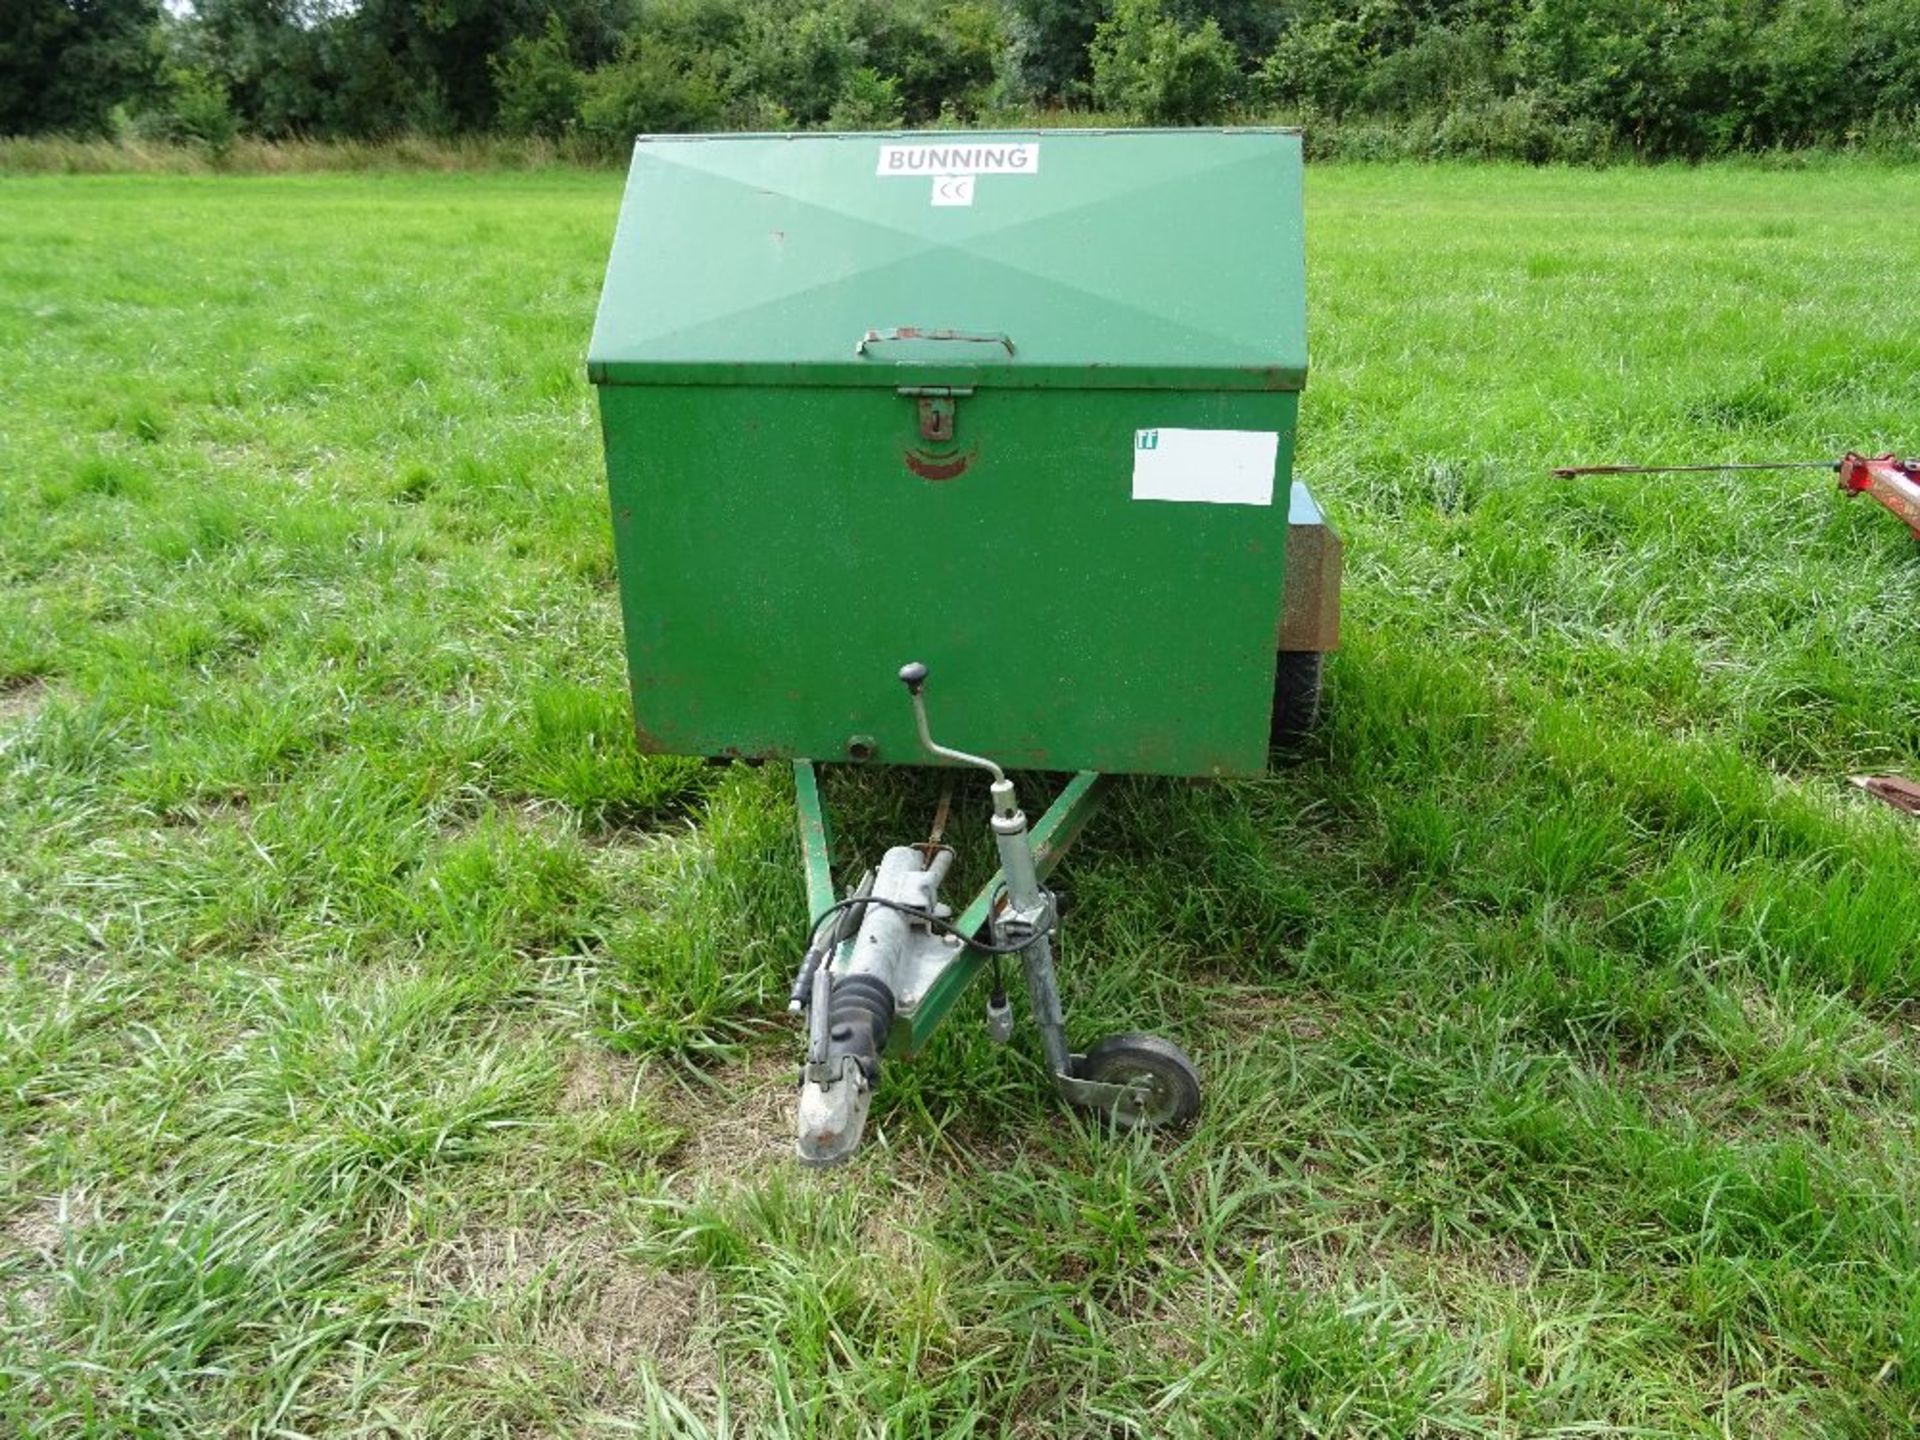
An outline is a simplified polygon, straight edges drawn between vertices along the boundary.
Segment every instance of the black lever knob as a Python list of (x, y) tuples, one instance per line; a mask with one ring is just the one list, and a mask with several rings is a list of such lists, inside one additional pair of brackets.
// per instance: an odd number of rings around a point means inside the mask
[(928, 676), (928, 667), (923, 663), (917, 661), (901, 666), (897, 676), (911, 695), (920, 695)]

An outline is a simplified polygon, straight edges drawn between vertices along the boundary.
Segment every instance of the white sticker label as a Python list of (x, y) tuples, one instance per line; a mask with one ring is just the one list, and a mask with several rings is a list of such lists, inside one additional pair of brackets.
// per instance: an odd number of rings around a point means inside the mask
[(964, 142), (947, 144), (889, 144), (880, 146), (876, 170), (878, 176), (967, 176), (985, 174), (1037, 174), (1039, 155), (1039, 142)]
[(969, 206), (973, 204), (975, 180), (971, 175), (965, 176), (935, 176), (932, 181), (931, 204), (935, 206)]
[(1131, 498), (1138, 500), (1271, 506), (1279, 440), (1278, 432), (1160, 428), (1135, 431)]

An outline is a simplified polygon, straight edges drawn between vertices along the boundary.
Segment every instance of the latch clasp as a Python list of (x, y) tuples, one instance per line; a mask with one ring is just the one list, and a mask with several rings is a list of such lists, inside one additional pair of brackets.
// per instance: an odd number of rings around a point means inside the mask
[(947, 442), (953, 439), (956, 403), (951, 397), (921, 396), (919, 400), (919, 433), (922, 439), (934, 442)]
[(906, 397), (916, 398), (918, 402), (918, 426), (920, 438), (929, 442), (948, 443), (954, 438), (958, 399), (971, 395), (973, 391), (968, 387), (901, 387), (897, 393)]

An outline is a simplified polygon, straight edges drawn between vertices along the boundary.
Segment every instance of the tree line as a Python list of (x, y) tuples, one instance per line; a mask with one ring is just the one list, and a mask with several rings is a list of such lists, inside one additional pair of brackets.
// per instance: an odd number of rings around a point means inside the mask
[(399, 134), (539, 136), (617, 154), (636, 132), (1007, 124), (1052, 111), (1085, 111), (1117, 123), (1182, 125), (1248, 119), (1302, 123), (1322, 153), (1492, 156), (1536, 161), (1703, 157), (1775, 148), (1912, 146), (1920, 132), (1920, 0), (806, 0), (143, 0), (0, 0), (0, 134), (132, 135), (225, 147), (237, 137), (367, 139)]

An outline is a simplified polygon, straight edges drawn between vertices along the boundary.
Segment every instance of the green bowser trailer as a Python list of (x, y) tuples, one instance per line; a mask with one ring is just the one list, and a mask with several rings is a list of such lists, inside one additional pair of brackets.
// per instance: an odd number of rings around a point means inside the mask
[[(992, 956), (1018, 956), (1054, 1082), (1067, 1099), (1131, 1124), (1180, 1121), (1198, 1105), (1198, 1073), (1170, 1041), (1129, 1033), (1077, 1052), (1067, 1042), (1051, 957), (1058, 912), (1044, 881), (1115, 773), (1250, 777), (1265, 771), (1273, 738), (1312, 721), (1320, 655), (1337, 641), (1340, 544), (1289, 469), (1306, 359), (1300, 139), (1285, 130), (1190, 130), (646, 137), (637, 142), (589, 354), (603, 424), (636, 732), (647, 751), (790, 762), (796, 782), (812, 919), (791, 1001), (809, 1029), (797, 1125), (802, 1159), (831, 1164), (857, 1147), (883, 1055), (917, 1049)], [(973, 765), (990, 772), (1000, 874), (957, 915), (937, 895), (953, 852), (938, 844), (897, 846), (843, 895), (835, 888), (815, 767), (828, 763)], [(1073, 772), (1045, 814), (1029, 828), (1006, 770)], [(996, 985), (987, 1020), (1004, 1039), (1011, 1015)]]

